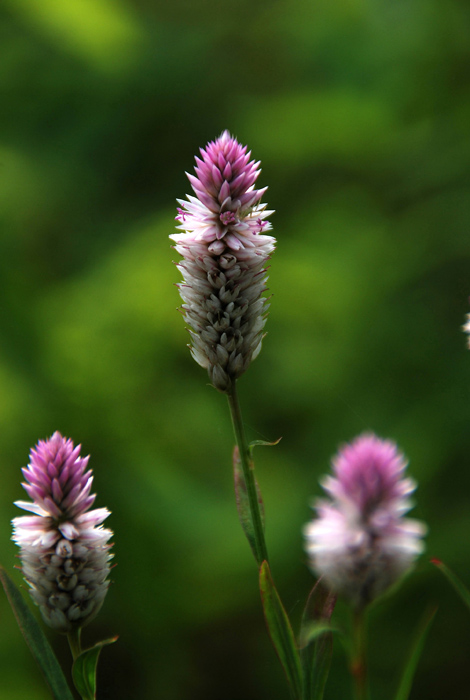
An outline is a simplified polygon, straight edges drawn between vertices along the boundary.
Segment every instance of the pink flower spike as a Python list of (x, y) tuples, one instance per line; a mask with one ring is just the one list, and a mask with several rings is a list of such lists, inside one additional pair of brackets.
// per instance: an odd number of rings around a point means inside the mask
[[(99, 611), (107, 591), (111, 557), (109, 540), (113, 532), (100, 526), (110, 513), (105, 507), (89, 511), (96, 496), (90, 494), (93, 477), (90, 470), (86, 471), (89, 457), (80, 458), (80, 446), (74, 447), (73, 442), (56, 432), (49, 440), (41, 441), (30, 451), (30, 464), (21, 470), (27, 482), (22, 485), (34, 502), (16, 501), (15, 505), (35, 515), (13, 518), (13, 539), (20, 548), (23, 575), (30, 588), (31, 597), (38, 606), (45, 622), (59, 632), (67, 633), (88, 623)], [(46, 561), (54, 561), (53, 565), (44, 566)]]
[(192, 342), (191, 353), (195, 360), (208, 371), (212, 384), (221, 392), (229, 392), (234, 381), (245, 371), (260, 349), (268, 306), (263, 294), (266, 290), (266, 264), (275, 246), (275, 239), (266, 233), (272, 226), (265, 220), (271, 213), (260, 201), (267, 188), (255, 189), (255, 183), (260, 173), (259, 162), (250, 161), (251, 153), (225, 130), (219, 138), (200, 150), (201, 157), (196, 157), (195, 175), (186, 173), (194, 195), (188, 195), (186, 200), (180, 200), (177, 218), (181, 232), (170, 236), (176, 243), (175, 248), (184, 260), (177, 265), (185, 282), (178, 287), (183, 301), (182, 310), (186, 323), (190, 326)]
[(422, 539), (427, 529), (422, 522), (402, 517), (411, 507), (409, 497), (415, 488), (414, 481), (403, 476), (407, 463), (393, 442), (380, 439), (372, 434), (364, 434), (342, 448), (333, 460), (333, 475), (324, 480), (323, 487), (332, 500), (319, 500), (316, 505), (317, 517), (305, 527), (306, 546), (310, 567), (317, 575), (322, 576), (334, 592), (344, 595), (358, 608), (365, 606), (381, 594), (407, 571), (424, 548)]

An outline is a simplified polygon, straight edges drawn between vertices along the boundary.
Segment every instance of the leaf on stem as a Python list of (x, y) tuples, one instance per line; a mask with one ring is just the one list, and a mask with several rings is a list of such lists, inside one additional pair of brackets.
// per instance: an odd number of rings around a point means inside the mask
[[(246, 484), (240, 459), (239, 448), (235, 446), (233, 452), (234, 483), (237, 509), (242, 528), (247, 538), (256, 559), (257, 554), (255, 533), (251, 513)], [(260, 490), (257, 482), (255, 478), (255, 483), (261, 518), (263, 529), (265, 520), (264, 511), (264, 506)]]
[(432, 559), (431, 562), (433, 564), (441, 571), (459, 595), (466, 606), (470, 611), (470, 592), (463, 582), (441, 561), (437, 559)]
[(73, 665), (72, 672), (73, 680), (76, 688), (83, 700), (95, 700), (96, 696), (96, 673), (99, 655), (103, 646), (114, 643), (118, 638), (118, 636), (99, 642), (92, 647), (82, 652), (76, 659)]
[(260, 568), (260, 590), (266, 622), (270, 636), (285, 673), (295, 700), (300, 700), (302, 691), (301, 668), (300, 659), (291, 625), (273, 582), (268, 563), (264, 561)]
[(54, 653), (42, 629), (24, 600), (21, 593), (2, 567), (0, 567), (0, 579), (21, 631), (51, 690), (55, 700), (73, 700), (73, 697)]
[(253, 457), (254, 448), (258, 446), (276, 446), (281, 441), (282, 437), (281, 437), (276, 440), (277, 441), (271, 442), (269, 442), (261, 440), (257, 440), (253, 441), (249, 444), (249, 448), (250, 456)]
[(418, 627), (407, 659), (405, 665), (397, 693), (394, 700), (408, 700), (411, 689), (414, 676), (424, 646), (425, 640), (431, 624), (437, 611), (437, 607), (432, 610), (426, 612)]
[(330, 669), (333, 646), (333, 632), (340, 631), (331, 627), (330, 621), (336, 602), (336, 596), (329, 591), (319, 579), (310, 593), (302, 618), (300, 641), (303, 676), (304, 700), (322, 700)]

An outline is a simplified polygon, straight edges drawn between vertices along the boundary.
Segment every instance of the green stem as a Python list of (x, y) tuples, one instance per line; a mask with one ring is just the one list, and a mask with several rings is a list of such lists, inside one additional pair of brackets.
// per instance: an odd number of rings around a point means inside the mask
[(254, 465), (246, 438), (236, 386), (236, 382), (234, 381), (230, 390), (227, 394), (235, 437), (239, 450), (240, 460), (242, 467), (248, 498), (255, 539), (255, 554), (258, 565), (260, 566), (264, 560), (268, 561), (268, 557), (261, 514), (259, 504), (254, 474)]
[(368, 700), (367, 674), (366, 655), (366, 612), (364, 608), (360, 608), (354, 611), (353, 628), (353, 653), (350, 668), (354, 686), (354, 696), (355, 700)]
[(73, 629), (67, 636), (72, 655), (73, 661), (75, 661), (77, 657), (81, 654), (82, 649), (81, 648), (81, 628), (78, 627)]
[[(82, 653), (81, 640), (81, 628), (74, 628), (67, 636), (72, 655), (73, 661), (74, 663), (78, 657)], [(84, 696), (80, 691), (76, 686), (82, 700), (95, 700), (95, 696), (87, 692)]]

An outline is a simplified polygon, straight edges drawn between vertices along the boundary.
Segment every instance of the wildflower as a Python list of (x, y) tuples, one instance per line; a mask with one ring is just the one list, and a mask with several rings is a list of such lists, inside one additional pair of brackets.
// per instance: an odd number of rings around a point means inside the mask
[(12, 522), (14, 527), (13, 539), (19, 547), (23, 575), (30, 588), (30, 595), (38, 606), (45, 622), (59, 632), (66, 633), (89, 622), (100, 610), (109, 585), (107, 578), (110, 568), (109, 540), (113, 533), (100, 525), (110, 514), (106, 508), (89, 509), (97, 496), (90, 494), (93, 478), (91, 470), (86, 471), (89, 457), (80, 458), (80, 444), (75, 448), (72, 441), (55, 432), (49, 440), (41, 441), (30, 451), (30, 463), (22, 471), (27, 483), (22, 484), (32, 501), (17, 501), (15, 505), (35, 515), (16, 517)]
[(187, 175), (196, 196), (188, 195), (187, 200), (178, 200), (180, 206), (176, 219), (182, 232), (170, 236), (176, 243), (175, 249), (184, 258), (177, 266), (185, 281), (178, 285), (183, 302), (182, 309), (185, 320), (191, 328), (191, 353), (196, 362), (208, 370), (212, 384), (222, 392), (229, 392), (232, 384), (247, 368), (260, 351), (269, 303), (261, 296), (266, 289), (265, 265), (275, 246), (275, 238), (266, 234), (272, 227), (266, 219), (271, 213), (260, 200), (266, 189), (255, 190), (255, 184), (260, 172), (258, 162), (250, 161), (251, 153), (225, 130), (220, 137), (200, 151), (202, 159), (196, 157), (195, 175)]
[(468, 341), (468, 346), (470, 349), (470, 314), (467, 314), (467, 319), (466, 323), (462, 326), (462, 330), (468, 334), (467, 343)]
[(393, 442), (382, 440), (372, 434), (364, 434), (353, 442), (342, 447), (333, 461), (334, 476), (328, 476), (321, 484), (332, 500), (321, 500), (316, 505), (318, 518), (305, 527), (306, 547), (312, 570), (323, 577), (332, 590), (347, 597), (356, 607), (363, 607), (382, 593), (408, 570), (424, 547), (421, 539), (425, 533), (425, 526), (418, 521), (402, 517), (412, 506), (409, 497), (416, 487), (411, 478), (402, 478), (407, 463)]

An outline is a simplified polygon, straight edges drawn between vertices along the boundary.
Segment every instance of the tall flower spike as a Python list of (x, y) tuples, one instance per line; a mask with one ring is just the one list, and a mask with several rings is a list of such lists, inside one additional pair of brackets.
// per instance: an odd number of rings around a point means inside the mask
[(321, 484), (332, 500), (320, 500), (316, 505), (318, 518), (305, 527), (306, 547), (312, 570), (323, 577), (332, 590), (345, 596), (358, 608), (364, 607), (383, 592), (409, 569), (415, 559), (424, 549), (422, 538), (427, 530), (422, 522), (402, 517), (412, 506), (409, 497), (416, 487), (411, 478), (402, 478), (407, 463), (393, 442), (382, 440), (372, 434), (364, 434), (353, 442), (342, 447), (333, 461), (334, 477), (328, 476)]
[(23, 575), (30, 588), (30, 595), (38, 606), (45, 622), (58, 632), (67, 633), (88, 623), (100, 609), (108, 589), (111, 554), (109, 540), (113, 533), (100, 525), (110, 514), (106, 508), (89, 510), (96, 497), (90, 493), (93, 479), (91, 470), (86, 471), (89, 457), (80, 458), (80, 444), (75, 448), (72, 441), (55, 432), (49, 440), (41, 441), (30, 451), (30, 463), (22, 471), (27, 483), (22, 484), (32, 501), (17, 501), (15, 505), (35, 515), (16, 517), (12, 522), (14, 528), (12, 540), (19, 546)]
[(183, 304), (182, 309), (185, 320), (191, 328), (191, 353), (196, 362), (208, 370), (212, 384), (222, 392), (228, 392), (232, 384), (247, 368), (260, 351), (269, 303), (261, 296), (266, 289), (265, 265), (275, 246), (275, 239), (266, 233), (272, 226), (266, 219), (272, 213), (260, 201), (266, 189), (255, 190), (255, 184), (260, 172), (258, 163), (250, 160), (251, 153), (225, 130), (219, 138), (201, 150), (201, 158), (196, 157), (195, 175), (187, 175), (196, 196), (188, 195), (187, 200), (178, 200), (181, 207), (176, 218), (183, 232), (169, 236), (176, 242), (175, 249), (184, 259), (177, 266), (185, 281), (178, 285)]

